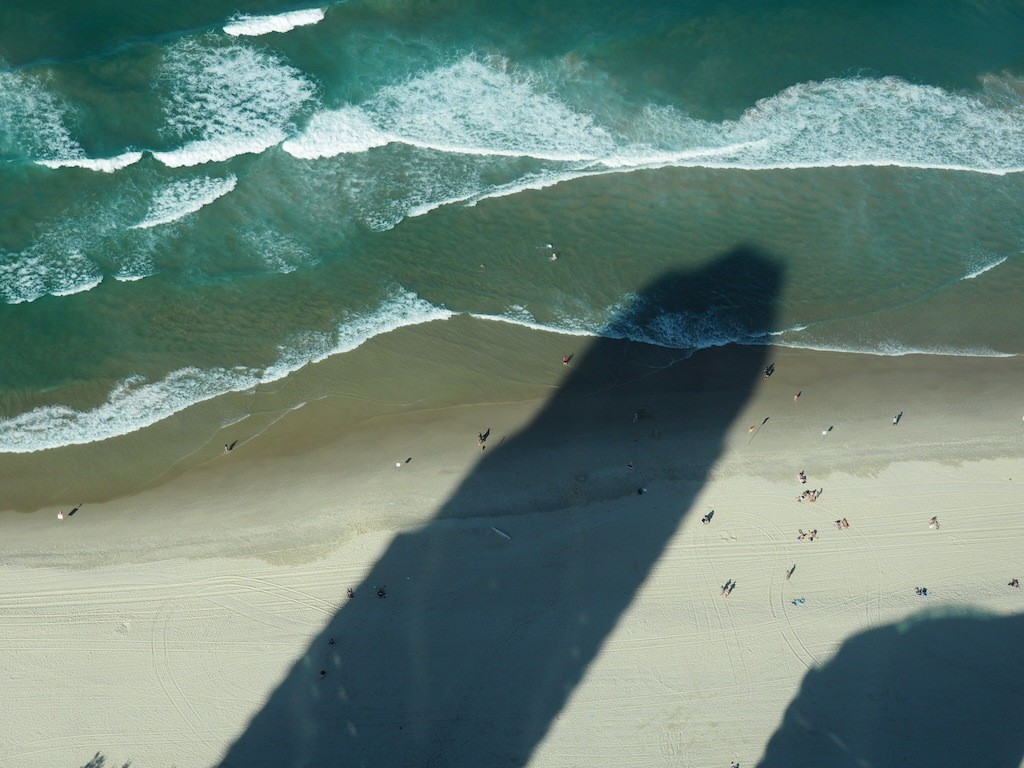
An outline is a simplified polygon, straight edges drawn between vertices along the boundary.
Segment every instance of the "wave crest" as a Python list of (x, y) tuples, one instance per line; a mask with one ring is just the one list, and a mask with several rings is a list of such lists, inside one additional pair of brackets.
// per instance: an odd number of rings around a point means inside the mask
[(266, 16), (238, 15), (232, 18), (223, 28), (225, 33), (232, 36), (258, 36), (274, 32), (283, 33), (300, 26), (314, 25), (323, 19), (325, 14), (324, 9), (314, 8)]
[(167, 120), (166, 131), (187, 141), (177, 150), (152, 153), (159, 161), (170, 167), (191, 166), (214, 161), (223, 161), (242, 154), (257, 154), (284, 141), (292, 117), (316, 92), (316, 87), (302, 73), (273, 54), (247, 45), (208, 46), (189, 39), (169, 50), (159, 77), (170, 89), (164, 107)]

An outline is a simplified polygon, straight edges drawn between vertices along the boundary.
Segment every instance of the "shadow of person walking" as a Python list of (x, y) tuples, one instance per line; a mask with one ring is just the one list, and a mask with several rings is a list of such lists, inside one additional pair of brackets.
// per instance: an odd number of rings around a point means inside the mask
[[(339, 600), (340, 610), (281, 682), (219, 764), (227, 768), (307, 766), (515, 766), (525, 764), (584, 675), (690, 509), (711, 466), (721, 454), (725, 435), (763, 374), (765, 332), (772, 327), (781, 273), (771, 259), (751, 249), (737, 249), (702, 269), (665, 275), (642, 292), (577, 359), (563, 385), (528, 427), (485, 456), (427, 526), (397, 535), (355, 593), (366, 594), (388, 583), (388, 600)], [(661, 435), (685, 434), (691, 449), (685, 457), (664, 459), (664, 468), (683, 480), (659, 498), (656, 475), (650, 493), (639, 500), (629, 471), (607, 446), (639, 438), (629, 419), (636, 405), (649, 406)], [(327, 680), (320, 681), (321, 645), (330, 637), (344, 638)], [(680, 349), (709, 335), (749, 342), (690, 354)], [(581, 470), (566, 478), (564, 467), (574, 464)]]

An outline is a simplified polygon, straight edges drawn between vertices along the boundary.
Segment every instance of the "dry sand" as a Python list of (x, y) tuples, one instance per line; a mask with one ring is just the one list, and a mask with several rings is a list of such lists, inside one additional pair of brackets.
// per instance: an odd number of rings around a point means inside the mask
[[(0, 553), (0, 663), (5, 701), (0, 718), (0, 765), (53, 766), (453, 766), (753, 766), (1020, 766), (1024, 748), (1023, 592), (1006, 584), (1023, 573), (1021, 362), (1016, 359), (884, 358), (753, 348), (706, 351), (685, 362), (664, 350), (608, 341), (583, 352), (580, 341), (477, 323), (478, 345), (465, 344), (466, 329), (442, 323), (399, 331), (345, 356), (344, 366), (402, 366), (401, 382), (375, 382), (372, 406), (361, 393), (332, 391), (279, 419), (287, 407), (205, 436), (174, 461), (136, 436), (120, 445), (76, 448), (75, 472), (59, 480), (67, 499), (88, 502), (71, 518), (56, 520), (57, 505), (5, 516)], [(57, 458), (21, 458), (17, 508), (27, 509)], [(298, 375), (294, 387), (337, 372), (338, 360)], [(441, 364), (447, 344), (459, 349), (459, 376)], [(99, 472), (117, 492), (89, 497)], [(824, 488), (818, 502), (796, 503), (801, 490)], [(133, 467), (144, 476), (135, 489), (123, 484)], [(797, 541), (797, 529), (819, 531), (816, 541)], [(494, 334), (505, 340), (498, 360), (490, 352)], [(220, 445), (235, 436), (242, 442), (226, 457)], [(581, 349), (568, 368), (559, 359), (574, 346)], [(760, 376), (766, 360), (776, 362), (772, 378)], [(490, 427), (485, 451), (475, 439)]]

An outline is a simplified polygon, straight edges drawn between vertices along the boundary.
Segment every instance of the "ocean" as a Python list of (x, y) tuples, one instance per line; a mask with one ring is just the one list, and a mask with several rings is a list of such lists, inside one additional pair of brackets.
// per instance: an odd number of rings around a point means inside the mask
[[(0, 16), (0, 453), (23, 454), (106, 441), (180, 417), (198, 404), (268, 386), (403, 326), (467, 318), (589, 338), (612, 334), (687, 352), (709, 346), (768, 343), (857, 354), (1019, 355), (1024, 352), (1024, 205), (1024, 7), (1018, 2), (689, 2), (664, 0), (527, 2), (365, 0), (313, 6), (274, 2), (105, 3), (7, 0)], [(622, 314), (660, 274), (702, 267), (740, 248), (772, 258), (784, 277), (772, 327), (752, 327), (704, 302), (635, 327)]]

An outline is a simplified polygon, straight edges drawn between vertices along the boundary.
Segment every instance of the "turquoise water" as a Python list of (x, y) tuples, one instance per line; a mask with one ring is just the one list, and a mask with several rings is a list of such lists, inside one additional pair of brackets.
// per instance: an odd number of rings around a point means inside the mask
[(1024, 236), (1024, 10), (1015, 2), (948, 3), (586, 2), (452, 2), (352, 2), (312, 7), (273, 2), (148, 4), (7, 2), (0, 12), (0, 358), (0, 452), (26, 452), (105, 439), (144, 428), (201, 401), (259, 386), (396, 327), (467, 314), (584, 336), (608, 334), (607, 324), (641, 287), (667, 270), (696, 267), (742, 246), (776, 258), (787, 277), (773, 328), (726, 324), (714, 309), (677, 313), (640, 328), (617, 322), (615, 333), (683, 350), (728, 343), (767, 343), (875, 354), (1020, 354)]

